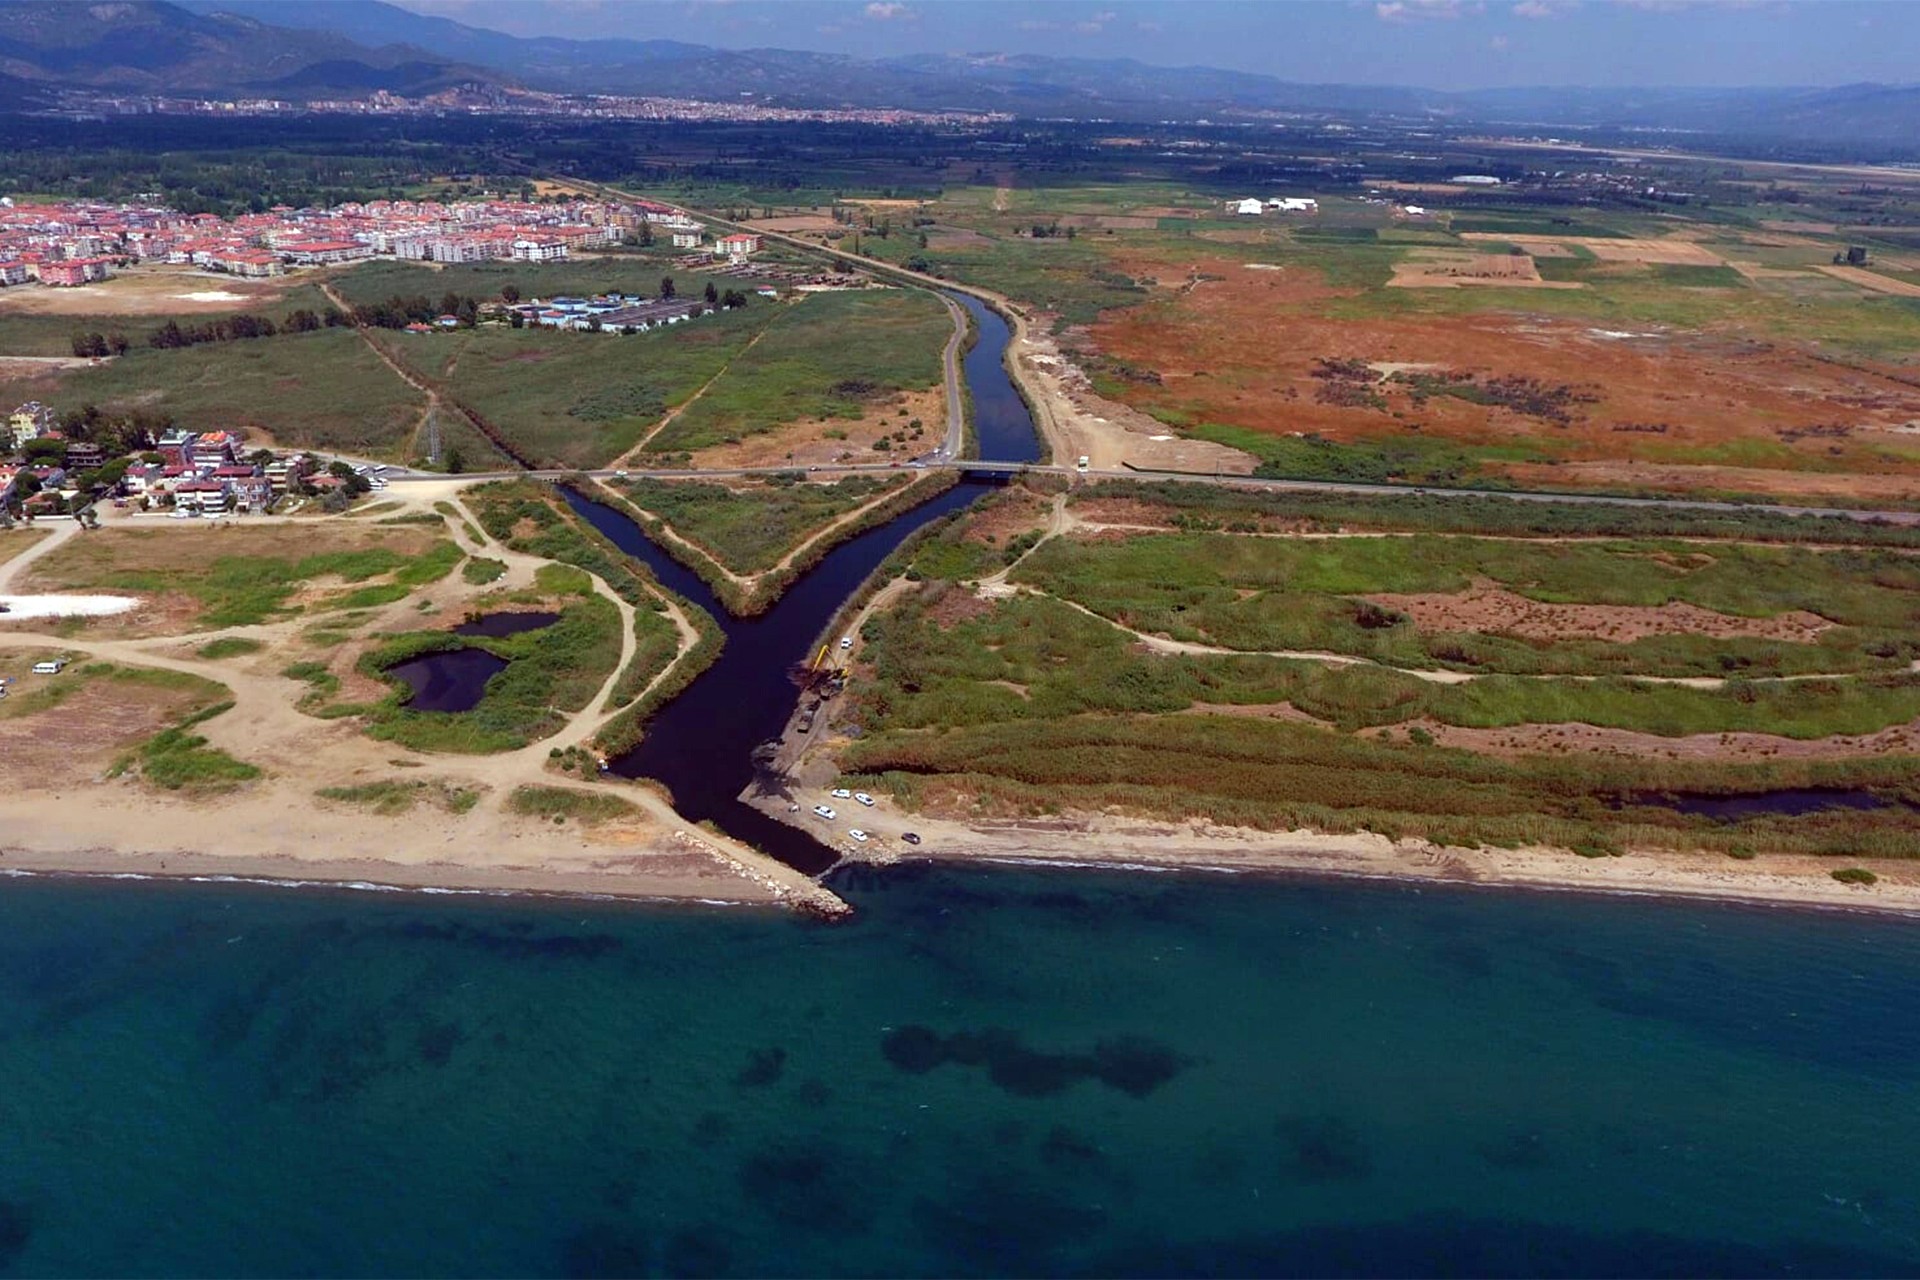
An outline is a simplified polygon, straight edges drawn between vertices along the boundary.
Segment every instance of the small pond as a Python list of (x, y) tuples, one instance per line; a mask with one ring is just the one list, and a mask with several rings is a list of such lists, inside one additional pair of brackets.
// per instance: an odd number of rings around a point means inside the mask
[(384, 674), (401, 681), (413, 692), (406, 705), (415, 711), (460, 712), (470, 710), (479, 703), (491, 678), (506, 668), (508, 661), (481, 649), (469, 648), (425, 654), (386, 668)]
[(478, 636), (494, 638), (506, 637), (544, 628), (558, 621), (560, 614), (556, 612), (523, 611), (519, 612), (498, 612), (475, 617), (453, 628), (453, 634), (465, 636)]

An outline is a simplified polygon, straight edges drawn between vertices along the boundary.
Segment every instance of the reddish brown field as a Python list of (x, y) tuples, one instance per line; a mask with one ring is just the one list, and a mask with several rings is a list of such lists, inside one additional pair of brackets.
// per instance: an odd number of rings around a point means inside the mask
[[(1328, 317), (1329, 307), (1362, 291), (1332, 288), (1309, 266), (1255, 270), (1203, 254), (1176, 262), (1142, 255), (1114, 264), (1136, 278), (1185, 281), (1128, 310), (1109, 312), (1087, 335), (1095, 350), (1160, 378), (1112, 380), (1114, 397), (1176, 423), (1216, 423), (1279, 434), (1309, 434), (1345, 443), (1418, 432), (1473, 446), (1527, 444), (1552, 456), (1557, 479), (1574, 483), (1667, 483), (1682, 488), (1723, 487), (1756, 471), (1790, 489), (1806, 471), (1840, 482), (1858, 474), (1870, 489), (1911, 488), (1920, 464), (1874, 457), (1862, 448), (1886, 443), (1885, 431), (1920, 419), (1920, 390), (1890, 369), (1820, 360), (1810, 348), (1728, 332), (1610, 332), (1576, 321), (1508, 311), (1428, 316)], [(1440, 394), (1416, 403), (1409, 386), (1385, 380), (1392, 368), (1532, 379), (1541, 384), (1578, 388), (1595, 401), (1573, 405), (1565, 424)], [(1372, 388), (1384, 405), (1328, 403), (1315, 367), (1323, 359), (1363, 362), (1381, 371)]]

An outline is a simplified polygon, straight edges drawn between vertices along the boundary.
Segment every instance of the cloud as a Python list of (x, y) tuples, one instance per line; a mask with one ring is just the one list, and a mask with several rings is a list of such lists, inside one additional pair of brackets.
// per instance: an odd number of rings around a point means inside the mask
[(1104, 31), (1105, 27), (1116, 19), (1117, 15), (1111, 10), (1096, 13), (1089, 18), (1073, 23), (1073, 30), (1082, 35), (1097, 35)]
[(915, 14), (909, 6), (896, 0), (874, 0), (865, 6), (864, 15), (869, 20), (880, 21), (904, 20), (913, 18)]
[(1517, 17), (1529, 19), (1549, 19), (1563, 16), (1578, 6), (1578, 0), (1521, 0), (1512, 7), (1512, 13)]
[(1505, 53), (1510, 47), (1510, 39), (1504, 35), (1494, 35), (1489, 42), (1489, 48), (1496, 53)]
[(1391, 24), (1425, 20), (1451, 20), (1468, 13), (1479, 13), (1482, 5), (1464, 0), (1378, 0), (1374, 7), (1378, 18)]

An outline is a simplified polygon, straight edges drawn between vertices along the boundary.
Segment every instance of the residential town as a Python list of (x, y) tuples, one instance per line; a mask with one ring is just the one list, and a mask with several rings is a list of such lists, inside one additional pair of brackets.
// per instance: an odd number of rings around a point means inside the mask
[(268, 511), (289, 494), (339, 508), (358, 495), (386, 485), (377, 468), (326, 462), (308, 453), (246, 447), (243, 436), (232, 430), (193, 431), (135, 420), (110, 420), (91, 409), (60, 418), (50, 406), (36, 401), (16, 406), (0, 428), (0, 528), (18, 519), (81, 513), (100, 500), (142, 509), (166, 509), (181, 518)]
[[(376, 257), (458, 263), (497, 260), (544, 262), (566, 260), (572, 253), (620, 244), (631, 235), (672, 237), (674, 248), (707, 247), (701, 223), (663, 205), (583, 200), (372, 201), (323, 209), (279, 207), (226, 220), (214, 214), (187, 215), (161, 205), (71, 201), (33, 205), (0, 197), (0, 287), (31, 283), (66, 288), (105, 279), (114, 267), (143, 263), (186, 265), (251, 278), (279, 276), (290, 269), (341, 264)], [(711, 245), (711, 253), (737, 263), (758, 249), (757, 238), (731, 235)]]

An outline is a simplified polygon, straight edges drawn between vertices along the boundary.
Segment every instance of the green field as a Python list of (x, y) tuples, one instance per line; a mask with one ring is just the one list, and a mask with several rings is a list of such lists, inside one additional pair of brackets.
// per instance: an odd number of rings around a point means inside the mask
[[(1817, 551), (1787, 547), (1713, 546), (1655, 541), (1565, 544), (1431, 536), (1297, 540), (1200, 533), (1171, 533), (1098, 541), (1056, 538), (1020, 564), (1014, 578), (1138, 630), (1242, 651), (1321, 650), (1361, 656), (1394, 666), (1524, 674), (1773, 675), (1904, 669), (1920, 651), (1912, 638), (1920, 621), (1920, 558), (1888, 550)], [(1525, 598), (1549, 603), (1651, 607), (1678, 601), (1739, 618), (1766, 619), (1791, 611), (1813, 612), (1836, 624), (1813, 644), (1747, 637), (1712, 639), (1696, 635), (1654, 635), (1627, 642), (1569, 636), (1550, 641), (1480, 632), (1424, 632), (1406, 616), (1360, 598), (1383, 593), (1460, 593), (1480, 582), (1498, 584)]]
[(423, 397), (386, 367), (351, 329), (338, 328), (306, 334), (212, 344), (176, 350), (135, 349), (115, 360), (64, 375), (57, 394), (61, 407), (94, 403), (111, 410), (140, 408), (168, 414), (191, 430), (241, 429), (256, 437), (263, 433), (280, 445), (335, 450), (399, 460), (409, 456), (409, 443), (425, 403)]
[(783, 309), (750, 350), (743, 351), (705, 392), (647, 444), (650, 451), (667, 453), (699, 450), (802, 421), (855, 418), (899, 392), (924, 389), (942, 381), (941, 354), (953, 328), (945, 307), (934, 296), (919, 290), (886, 290), (812, 295)]
[(330, 281), (335, 291), (351, 305), (372, 304), (397, 296), (423, 295), (437, 301), (448, 292), (483, 302), (499, 298), (503, 286), (516, 286), (524, 299), (594, 295), (613, 291), (651, 296), (657, 295), (664, 275), (673, 278), (678, 296), (695, 297), (711, 279), (719, 288), (738, 287), (737, 282), (704, 273), (684, 271), (646, 255), (613, 255), (542, 264), (501, 262), (484, 262), (443, 266), (392, 260), (365, 263)]
[[(1043, 813), (1078, 807), (1278, 828), (1370, 829), (1468, 844), (1538, 842), (1599, 852), (1629, 844), (1920, 856), (1920, 835), (1905, 808), (1712, 822), (1659, 804), (1658, 793), (1738, 794), (1784, 787), (1865, 787), (1888, 799), (1920, 799), (1909, 756), (1810, 758), (1658, 758), (1644, 747), (1570, 752), (1558, 743), (1567, 724), (1646, 735), (1652, 743), (1739, 733), (1810, 741), (1896, 729), (1920, 717), (1920, 678), (1907, 670), (1920, 566), (1898, 551), (1660, 541), (1552, 543), (1453, 537), (1302, 539), (1188, 531), (1044, 544), (1014, 568), (1013, 579), (1058, 594), (979, 599), (965, 585), (1014, 553), (967, 535), (971, 515), (903, 557), (916, 586), (901, 603), (869, 620), (847, 715), (855, 740), (840, 759), (848, 776), (917, 804), (988, 813)], [(1531, 599), (1641, 605), (1679, 599), (1750, 618), (1801, 607), (1847, 623), (1811, 645), (1659, 635), (1626, 643), (1572, 636), (1534, 642), (1488, 634), (1430, 635), (1352, 596), (1383, 591), (1453, 591), (1477, 581), (1499, 582)], [(1276, 507), (1320, 497), (1210, 494), (1182, 510), (1173, 486), (1117, 486), (1205, 524), (1271, 529)], [(1270, 655), (1156, 652), (1066, 598), (1141, 630), (1227, 648), (1333, 650), (1371, 659), (1351, 666)], [(1345, 518), (1442, 520), (1431, 504), (1339, 498)], [(1528, 745), (1495, 756), (1435, 741), (1455, 728), (1533, 734)], [(1731, 676), (1702, 688), (1626, 676), (1656, 672)], [(1393, 669), (1451, 666), (1477, 678), (1445, 684)], [(1835, 678), (1768, 680), (1765, 672), (1828, 670)], [(1725, 521), (1725, 515), (1669, 513), (1668, 520)], [(1755, 528), (1791, 531), (1777, 518), (1753, 517)]]
[(630, 335), (487, 327), (428, 335), (369, 331), (395, 357), (481, 416), (524, 455), (545, 466), (574, 469), (603, 466), (628, 450), (669, 411), (718, 374), (781, 311), (759, 300), (742, 309), (708, 315), (654, 332)]
[(908, 483), (905, 476), (852, 476), (827, 484), (809, 483), (795, 474), (759, 482), (724, 484), (693, 481), (635, 479), (619, 486), (640, 509), (659, 517), (730, 570), (745, 575), (767, 570), (808, 536), (836, 518)]

